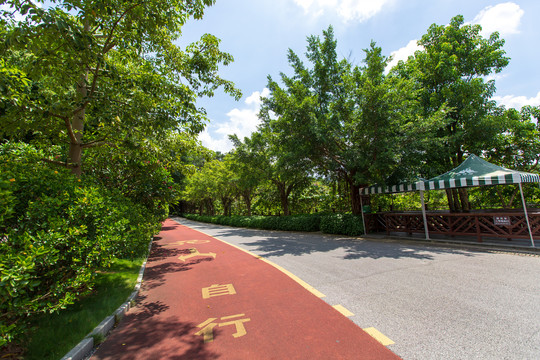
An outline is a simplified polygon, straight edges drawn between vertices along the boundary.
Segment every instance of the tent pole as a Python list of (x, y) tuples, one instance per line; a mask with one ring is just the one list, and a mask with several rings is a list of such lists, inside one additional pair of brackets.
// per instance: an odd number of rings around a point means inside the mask
[(518, 183), (521, 195), (523, 206), (525, 217), (529, 233), (531, 242), (533, 249), (535, 246), (534, 241), (531, 230), (529, 221), (528, 214), (526, 207), (526, 203), (524, 197), (522, 186), (521, 182), (519, 183)]
[(427, 223), (427, 217), (425, 208), (424, 195), (424, 191), (422, 190), (420, 190), (420, 196), (422, 208), (422, 213), (423, 217), (424, 225), (426, 240), (430, 240), (429, 235), (429, 233)]
[(362, 198), (362, 194), (360, 193), (361, 210), (361, 213), (363, 225), (364, 235), (367, 235), (366, 225), (365, 223), (364, 214)]

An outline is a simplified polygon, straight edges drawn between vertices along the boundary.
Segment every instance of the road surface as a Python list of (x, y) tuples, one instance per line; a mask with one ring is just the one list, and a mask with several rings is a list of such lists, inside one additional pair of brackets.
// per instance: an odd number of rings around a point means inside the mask
[(370, 241), (313, 233), (304, 233), (242, 229), (195, 222), (177, 217), (179, 222), (268, 259), (295, 275), (326, 296), (321, 298), (331, 305), (340, 304), (355, 315), (349, 318), (361, 328), (375, 328), (395, 343), (387, 348), (405, 359), (540, 359), (540, 256), (529, 255), (392, 241)]

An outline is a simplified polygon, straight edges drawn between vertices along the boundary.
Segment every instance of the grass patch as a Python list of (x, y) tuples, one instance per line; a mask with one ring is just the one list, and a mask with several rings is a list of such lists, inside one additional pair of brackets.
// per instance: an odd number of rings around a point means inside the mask
[(58, 360), (74, 347), (106, 317), (112, 314), (127, 298), (133, 291), (143, 259), (129, 260), (116, 259), (110, 266), (98, 272), (94, 291), (88, 296), (58, 313), (41, 315), (33, 324), (36, 330), (32, 332), (24, 358), (30, 360)]

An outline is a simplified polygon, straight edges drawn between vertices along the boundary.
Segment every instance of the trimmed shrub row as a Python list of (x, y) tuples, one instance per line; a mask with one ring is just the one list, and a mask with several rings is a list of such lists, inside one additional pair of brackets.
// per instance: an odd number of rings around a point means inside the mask
[(363, 235), (362, 217), (350, 214), (337, 214), (321, 215), (317, 214), (307, 215), (277, 216), (227, 216), (219, 215), (213, 216), (189, 214), (183, 214), (185, 218), (192, 220), (230, 226), (262, 229), (269, 230), (302, 231), (309, 232), (321, 231), (330, 234), (339, 234), (351, 236)]

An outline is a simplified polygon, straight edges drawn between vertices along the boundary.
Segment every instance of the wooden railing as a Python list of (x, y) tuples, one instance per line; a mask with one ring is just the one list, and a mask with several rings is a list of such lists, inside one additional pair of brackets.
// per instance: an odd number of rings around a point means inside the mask
[[(439, 234), (451, 236), (475, 236), (480, 243), (484, 237), (512, 239), (529, 239), (529, 234), (525, 217), (522, 211), (498, 211), (493, 212), (450, 213), (444, 212), (427, 212), (427, 219), (429, 234)], [(366, 226), (368, 233), (385, 231), (388, 235), (393, 232), (400, 232), (409, 234), (425, 232), (422, 212), (404, 212), (402, 213), (388, 213), (366, 214)], [(535, 239), (540, 238), (540, 211), (533, 211), (528, 214), (532, 234)]]

